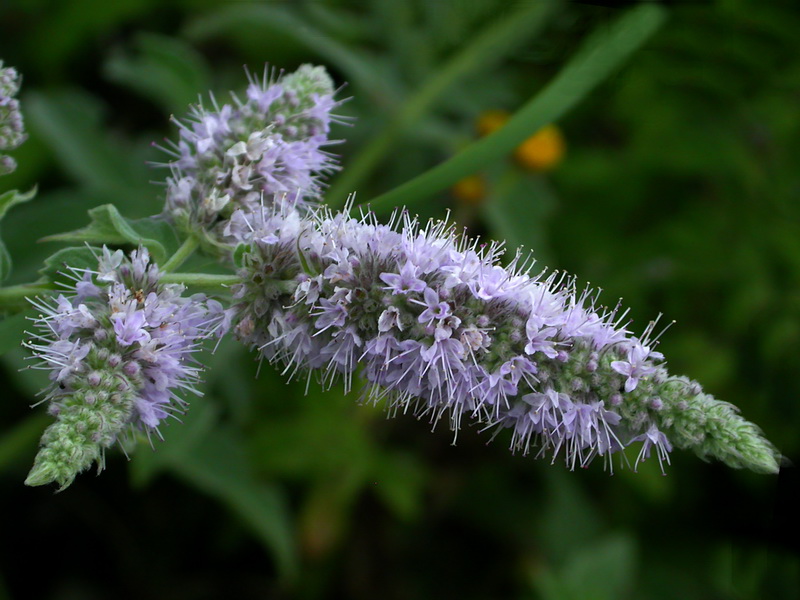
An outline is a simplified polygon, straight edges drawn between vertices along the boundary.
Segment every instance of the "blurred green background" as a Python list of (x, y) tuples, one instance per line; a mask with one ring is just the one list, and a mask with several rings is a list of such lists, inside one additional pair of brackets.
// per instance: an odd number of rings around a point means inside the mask
[[(790, 465), (776, 478), (737, 472), (676, 451), (665, 478), (654, 462), (609, 476), (599, 463), (574, 474), (557, 465), (509, 454), (503, 436), (487, 446), (488, 435), (467, 427), (453, 448), (450, 433), (409, 417), (387, 420), (382, 410), (357, 404), (358, 395), (289, 384), (268, 364), (260, 370), (244, 349), (226, 341), (208, 361), (206, 397), (194, 400), (184, 423), (167, 426), (164, 443), (138, 449), (129, 461), (115, 450), (102, 477), (84, 474), (64, 493), (22, 486), (47, 418), (41, 407), (31, 411), (42, 373), (27, 371), (14, 335), (26, 326), (19, 316), (0, 323), (3, 401), (0, 405), (0, 599), (207, 598), (499, 598), (556, 600), (685, 599), (759, 600), (800, 597), (800, 547), (790, 528), (797, 525), (798, 477)], [(523, 169), (509, 156), (499, 156), (479, 173), (485, 189), (469, 202), (447, 191), (410, 207), (424, 216), (452, 214), (473, 233), (529, 247), (543, 264), (603, 288), (604, 304), (623, 298), (639, 328), (658, 313), (677, 321), (661, 342), (672, 372), (690, 375), (716, 396), (736, 404), (788, 456), (798, 457), (800, 410), (800, 11), (794, 1), (729, 1), (670, 3), (667, 23), (637, 53), (557, 122), (567, 144), (562, 161), (546, 173)], [(333, 200), (355, 190), (363, 203), (447, 159), (476, 139), (475, 123), (485, 110), (516, 110), (554, 77), (591, 32), (608, 28), (625, 10), (612, 2), (508, 2), (504, 0), (410, 0), (259, 2), (203, 0), (4, 0), (0, 7), (0, 58), (24, 73), (22, 104), (30, 139), (15, 153), (20, 169), (1, 180), (2, 190), (39, 185), (39, 196), (6, 216), (1, 233), (16, 263), (11, 283), (34, 280), (43, 259), (60, 247), (33, 240), (87, 224), (86, 209), (111, 201), (129, 218), (160, 212), (162, 172), (145, 164), (164, 157), (149, 143), (176, 136), (167, 116), (182, 115), (201, 92), (244, 88), (243, 64), (258, 72), (265, 62), (290, 71), (305, 61), (326, 65), (349, 100), (339, 112), (355, 117), (355, 126), (335, 128), (343, 171), (330, 182)], [(521, 24), (498, 43), (480, 45), (487, 29)]]

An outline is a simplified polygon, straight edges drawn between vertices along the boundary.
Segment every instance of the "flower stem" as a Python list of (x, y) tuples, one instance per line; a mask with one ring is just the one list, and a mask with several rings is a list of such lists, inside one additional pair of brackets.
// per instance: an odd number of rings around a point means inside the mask
[(235, 275), (209, 274), (207, 273), (182, 273), (164, 273), (159, 280), (163, 283), (178, 283), (190, 286), (194, 286), (206, 288), (224, 288), (240, 282), (240, 278)]
[(594, 33), (551, 83), (524, 105), (502, 128), (472, 144), (451, 158), (392, 190), (373, 199), (370, 203), (372, 209), (379, 213), (401, 205), (408, 205), (422, 201), (491, 163), (502, 158), (533, 133), (545, 125), (554, 122), (582, 99), (612, 71), (634, 52), (655, 32), (665, 19), (665, 12), (658, 6), (647, 4), (632, 9), (623, 15), (617, 22)]
[(174, 254), (159, 268), (162, 273), (167, 273), (177, 268), (181, 265), (191, 256), (198, 246), (199, 242), (196, 236), (191, 235), (187, 238)]
[(545, 21), (555, 3), (549, 1), (520, 3), (518, 9), (493, 22), (465, 48), (440, 69), (433, 72), (417, 92), (406, 101), (398, 113), (391, 118), (385, 129), (363, 148), (333, 184), (326, 195), (328, 204), (335, 208), (343, 206), (347, 196), (358, 188), (393, 146), (396, 140), (416, 122), (435, 101), (439, 98), (459, 79), (499, 59), (522, 39), (532, 37)]

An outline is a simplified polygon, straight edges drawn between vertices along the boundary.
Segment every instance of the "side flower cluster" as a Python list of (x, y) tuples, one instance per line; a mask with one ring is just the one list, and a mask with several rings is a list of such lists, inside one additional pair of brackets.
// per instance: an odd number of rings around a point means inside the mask
[(103, 469), (105, 449), (111, 446), (128, 430), (159, 434), (158, 425), (174, 412), (181, 412), (185, 403), (178, 394), (186, 391), (199, 394), (195, 388), (200, 370), (192, 355), (200, 343), (214, 331), (222, 317), (222, 305), (201, 295), (183, 297), (184, 286), (176, 284), (161, 284), (158, 267), (151, 263), (147, 250), (142, 247), (127, 257), (120, 250), (112, 252), (104, 248), (96, 271), (70, 269), (73, 281), (66, 293), (54, 299), (31, 301), (41, 313), (35, 323), (38, 330), (26, 344), (40, 362), (34, 367), (49, 371), (51, 385), (44, 391), (49, 413), (57, 419), (44, 433), (35, 463), (26, 481), (30, 486), (54, 482), (66, 488), (76, 475), (96, 461), (99, 469)]
[(511, 429), (512, 450), (563, 458), (569, 468), (584, 467), (598, 454), (611, 466), (610, 455), (634, 444), (640, 444), (638, 461), (655, 453), (663, 467), (673, 447), (691, 448), (704, 457), (715, 457), (733, 466), (775, 473), (778, 455), (755, 426), (738, 416), (734, 408), (703, 393), (699, 385), (684, 378), (669, 377), (652, 337), (654, 322), (640, 338), (627, 331), (624, 312), (596, 307), (596, 295), (587, 289), (579, 293), (571, 279), (559, 274), (532, 277), (518, 255), (507, 268), (499, 265), (500, 246), (479, 247), (478, 242), (461, 237), (444, 222), (420, 226), (403, 212), (389, 225), (381, 225), (369, 213), (361, 219), (322, 210), (304, 215), (294, 211), (265, 209), (258, 213), (235, 215), (252, 231), (238, 240), (251, 246), (241, 255), (240, 284), (233, 289), (238, 311), (235, 335), (270, 361), (281, 363), (289, 373), (317, 374), (328, 385), (341, 375), (348, 389), (357, 367), (370, 383), (366, 393), (368, 401), (386, 400), (393, 410), (410, 410), (435, 422), (445, 418), (457, 433), (464, 414), (490, 428)]
[(11, 67), (2, 67), (4, 62), (0, 61), (0, 175), (11, 173), (16, 169), (16, 163), (13, 158), (3, 153), (14, 149), (24, 142), (27, 137), (24, 130), (23, 118), (20, 111), (19, 102), (15, 97), (20, 90), (20, 77), (15, 69)]
[(333, 156), (324, 149), (333, 143), (328, 137), (331, 123), (337, 119), (331, 112), (339, 104), (334, 98), (333, 83), (323, 67), (303, 65), (296, 72), (276, 78), (265, 76), (262, 81), (251, 80), (244, 101), (233, 95), (233, 103), (219, 107), (212, 96), (213, 111), (201, 105), (193, 107), (186, 123), (175, 120), (180, 129), (180, 139), (167, 150), (173, 160), (167, 163), (172, 173), (167, 182), (165, 214), (187, 235), (200, 236), (205, 249), (216, 253), (229, 249), (224, 230), (232, 213), (238, 209), (253, 211), (262, 203), (284, 207), (303, 207), (316, 201), (322, 189), (321, 177), (337, 168)]

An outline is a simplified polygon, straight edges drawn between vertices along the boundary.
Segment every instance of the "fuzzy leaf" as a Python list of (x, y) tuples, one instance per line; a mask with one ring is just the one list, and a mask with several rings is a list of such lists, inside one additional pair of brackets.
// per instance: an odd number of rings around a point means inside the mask
[(166, 260), (167, 253), (164, 243), (175, 242), (174, 233), (170, 234), (171, 229), (167, 224), (159, 225), (152, 219), (144, 219), (136, 221), (127, 220), (121, 215), (114, 205), (106, 204), (90, 210), (89, 214), (92, 220), (88, 226), (74, 231), (48, 236), (43, 241), (80, 242), (103, 244), (123, 244), (142, 245), (148, 248), (156, 263)]
[(44, 278), (50, 281), (54, 281), (60, 278), (60, 274), (65, 272), (67, 266), (79, 269), (89, 269), (96, 270), (98, 262), (97, 257), (101, 251), (99, 248), (88, 246), (78, 246), (65, 248), (58, 251), (46, 259), (44, 266), (38, 271)]

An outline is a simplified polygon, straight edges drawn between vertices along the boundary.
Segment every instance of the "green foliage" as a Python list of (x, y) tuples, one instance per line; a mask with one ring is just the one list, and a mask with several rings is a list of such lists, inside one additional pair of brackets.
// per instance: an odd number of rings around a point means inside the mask
[(48, 257), (39, 272), (47, 281), (56, 281), (63, 278), (64, 274), (69, 274), (67, 267), (72, 267), (76, 269), (97, 269), (97, 257), (101, 251), (98, 247), (85, 246), (69, 247), (60, 250)]
[(560, 570), (554, 573), (546, 572), (537, 574), (533, 579), (533, 585), (539, 590), (542, 600), (612, 600), (627, 595), (632, 588), (635, 556), (635, 547), (631, 537), (622, 535), (605, 537), (598, 542), (581, 547)]
[(136, 54), (131, 56), (120, 48), (110, 56), (104, 66), (105, 73), (109, 80), (125, 86), (151, 100), (167, 113), (182, 112), (209, 88), (210, 78), (207, 66), (202, 56), (191, 46), (184, 41), (160, 35), (140, 33), (135, 40)]
[[(18, 204), (30, 201), (36, 194), (36, 189), (35, 187), (28, 192), (22, 194), (15, 190), (0, 194), (0, 222), (9, 209)], [(0, 283), (7, 279), (11, 271), (12, 265), (11, 257), (6, 247), (0, 237)]]
[(145, 166), (141, 146), (129, 142), (121, 143), (103, 131), (102, 120), (108, 109), (98, 100), (84, 92), (72, 90), (66, 90), (48, 95), (33, 93), (26, 99), (26, 111), (32, 128), (48, 142), (63, 168), (71, 178), (85, 188), (99, 191), (118, 204), (126, 199), (139, 200), (141, 196), (152, 196), (152, 190), (148, 184), (148, 172)]
[(89, 225), (76, 231), (51, 235), (43, 239), (43, 241), (79, 242), (114, 245), (122, 245), (127, 244), (135, 246), (141, 245), (147, 247), (156, 262), (161, 263), (165, 261), (168, 256), (166, 247), (174, 250), (177, 246), (176, 236), (170, 225), (164, 221), (148, 218), (132, 221), (124, 218), (113, 204), (107, 204), (88, 210), (91, 221)]
[(376, 210), (399, 205), (413, 205), (454, 184), (460, 179), (504, 156), (543, 126), (555, 121), (576, 104), (646, 41), (664, 21), (666, 15), (659, 7), (650, 4), (638, 7), (625, 14), (610, 27), (597, 32), (585, 42), (572, 59), (549, 85), (530, 100), (502, 127), (484, 139), (471, 145), (453, 158), (406, 183), (372, 200)]
[[(651, 2), (637, 9), (638, 27), (617, 28), (625, 12), (584, 3), (558, 3), (537, 22), (535, 4), (495, 0), (270, 2), (41, 0), (7, 0), (0, 9), (0, 57), (24, 73), (22, 108), (31, 137), (14, 155), (21, 167), (1, 183), (22, 190), (41, 184), (36, 201), (19, 205), (2, 218), (3, 243), (14, 260), (13, 285), (44, 278), (56, 282), (64, 265), (93, 266), (91, 246), (146, 244), (160, 260), (179, 246), (172, 230), (146, 217), (161, 211), (163, 193), (150, 182), (168, 174), (144, 163), (165, 158), (147, 145), (175, 133), (167, 120), (211, 87), (220, 95), (242, 88), (242, 63), (258, 74), (264, 63), (289, 71), (305, 61), (326, 64), (351, 98), (341, 109), (357, 126), (335, 129), (343, 171), (330, 184), (366, 203), (436, 166), (472, 157), (412, 198), (423, 219), (452, 209), (460, 227), (531, 250), (542, 268), (562, 269), (605, 289), (600, 301), (632, 306), (635, 331), (659, 312), (678, 322), (661, 339), (672, 371), (690, 374), (718, 397), (733, 402), (790, 456), (799, 452), (800, 236), (799, 173), (800, 121), (795, 94), (800, 72), (797, 8), (788, 2), (678, 6), (651, 40), (643, 39), (662, 18)], [(323, 392), (300, 376), (293, 382), (229, 340), (201, 359), (208, 365), (203, 397), (162, 431), (165, 439), (141, 444), (129, 462), (117, 451), (103, 478), (84, 478), (58, 496), (21, 485), (47, 417), (28, 409), (47, 380), (18, 345), (30, 311), (0, 320), (3, 402), (0, 406), (0, 476), (7, 518), (1, 542), (0, 597), (89, 597), (468, 598), (749, 600), (795, 598), (800, 590), (796, 541), (788, 538), (794, 507), (782, 508), (776, 479), (726, 471), (677, 455), (665, 478), (653, 463), (607, 476), (596, 461), (587, 472), (568, 473), (530, 457), (509, 456), (503, 435), (487, 447), (491, 432), (461, 431), (456, 448), (447, 433), (403, 414), (392, 420), (337, 389)], [(540, 126), (557, 119), (568, 142), (566, 158), (553, 173), (524, 173), (507, 158), (513, 147)], [(443, 190), (473, 170), (486, 175), (486, 198), (468, 211)], [(475, 118), (484, 110), (523, 108), (505, 129), (472, 145)], [(34, 580), (20, 574), (63, 540), (92, 550), (62, 553)], [(483, 37), (503, 23), (515, 34), (496, 46)], [(343, 179), (360, 158), (371, 165), (355, 184)], [(195, 256), (186, 266), (212, 273), (217, 266)], [(0, 274), (7, 275), (4, 251), (0, 249)]]
[(294, 544), (288, 525), (288, 517), (284, 495), (278, 486), (259, 481), (248, 466), (249, 460), (234, 429), (220, 425), (214, 408), (208, 398), (197, 403), (183, 419), (184, 423), (170, 428), (168, 438), (159, 445), (157, 452), (141, 448), (137, 451), (131, 469), (132, 482), (137, 486), (147, 485), (159, 471), (170, 471), (193, 486), (223, 503), (247, 525), (273, 555), (283, 577), (295, 577), (297, 568)]

